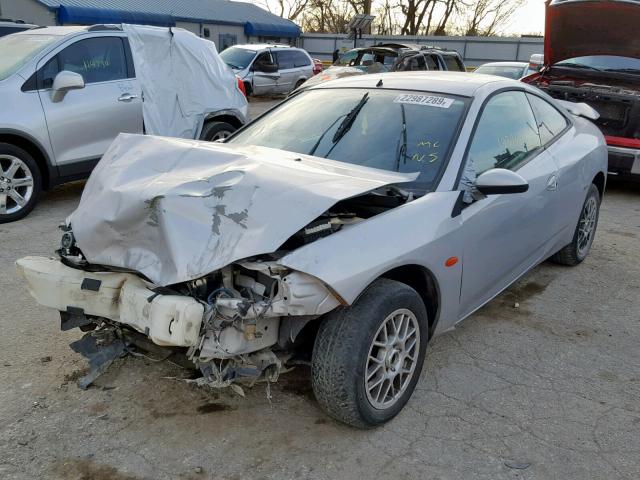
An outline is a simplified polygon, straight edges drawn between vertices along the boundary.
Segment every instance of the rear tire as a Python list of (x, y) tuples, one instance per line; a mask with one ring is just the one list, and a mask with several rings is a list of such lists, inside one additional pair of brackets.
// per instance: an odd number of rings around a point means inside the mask
[(390, 279), (379, 279), (370, 286), (352, 306), (331, 311), (323, 320), (316, 337), (312, 360), (312, 386), (318, 402), (329, 415), (340, 421), (359, 428), (367, 428), (385, 423), (397, 415), (408, 401), (420, 376), (428, 341), (428, 319), (425, 306), (417, 292), (405, 284)]
[(41, 173), (37, 164), (31, 155), (23, 149), (7, 143), (0, 143), (0, 224), (11, 222), (24, 218), (33, 210), (39, 198), (42, 187)]
[(200, 141), (201, 140), (213, 142), (224, 139), (230, 136), (237, 128), (230, 124), (226, 122), (218, 121), (211, 121), (204, 124), (200, 137)]
[(551, 257), (551, 260), (556, 263), (569, 266), (575, 266), (582, 262), (587, 256), (591, 248), (595, 235), (599, 218), (600, 196), (598, 188), (593, 184), (591, 184), (587, 193), (574, 234), (572, 242)]

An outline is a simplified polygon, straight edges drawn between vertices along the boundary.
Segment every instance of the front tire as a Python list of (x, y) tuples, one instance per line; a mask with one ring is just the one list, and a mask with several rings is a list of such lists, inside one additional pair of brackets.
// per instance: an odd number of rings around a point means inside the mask
[(551, 260), (559, 264), (570, 266), (575, 266), (582, 262), (587, 256), (590, 251), (595, 235), (599, 218), (600, 196), (598, 188), (593, 184), (591, 184), (588, 191), (574, 234), (572, 242), (551, 257)]
[(428, 341), (428, 318), (424, 304), (415, 290), (404, 284), (390, 279), (379, 279), (370, 286), (352, 306), (335, 310), (327, 315), (321, 323), (315, 342), (312, 360), (312, 386), (318, 402), (329, 415), (340, 421), (359, 428), (366, 428), (383, 424), (397, 415), (408, 401), (420, 376)]
[(39, 167), (31, 155), (23, 149), (7, 143), (0, 143), (0, 224), (11, 222), (24, 218), (32, 211), (36, 204), (40, 195), (42, 186)]
[(213, 142), (226, 139), (228, 137), (236, 130), (236, 127), (226, 122), (218, 121), (212, 121), (206, 123), (203, 127), (200, 137), (200, 140), (208, 141)]

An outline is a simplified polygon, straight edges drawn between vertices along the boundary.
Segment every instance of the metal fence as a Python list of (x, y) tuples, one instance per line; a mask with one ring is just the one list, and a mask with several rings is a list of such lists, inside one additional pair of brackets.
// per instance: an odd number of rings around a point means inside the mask
[[(363, 38), (356, 41), (358, 46), (370, 46), (380, 43), (392, 43), (396, 42), (415, 43), (422, 45), (431, 45), (457, 51), (462, 55), (467, 66), (477, 66), (484, 63), (494, 61), (529, 61), (532, 54), (543, 54), (543, 39), (539, 37), (522, 37), (514, 38), (492, 37), (461, 37), (439, 36), (393, 36), (363, 35)], [(312, 57), (324, 60), (331, 60), (332, 54), (336, 49), (345, 51), (354, 47), (354, 40), (349, 40), (346, 35), (336, 34), (324, 34), (304, 33), (299, 41), (299, 45), (310, 53)]]

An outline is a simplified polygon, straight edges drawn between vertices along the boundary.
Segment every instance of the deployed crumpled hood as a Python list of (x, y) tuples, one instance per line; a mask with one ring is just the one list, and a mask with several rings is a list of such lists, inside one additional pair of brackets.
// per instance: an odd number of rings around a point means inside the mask
[(388, 184), (412, 181), (418, 175), (388, 172), (262, 147), (240, 146), (156, 137), (122, 134), (114, 141), (88, 180), (78, 208), (69, 218), (79, 247), (91, 263), (136, 270), (158, 285), (163, 286), (198, 278), (243, 258), (276, 251), (289, 237), (341, 200), (365, 193)]
[(609, 55), (640, 58), (640, 36), (638, 32), (640, 25), (640, 2), (629, 0), (554, 0), (546, 7), (546, 17), (544, 59), (546, 65), (552, 65), (560, 61), (581, 56), (598, 55)]

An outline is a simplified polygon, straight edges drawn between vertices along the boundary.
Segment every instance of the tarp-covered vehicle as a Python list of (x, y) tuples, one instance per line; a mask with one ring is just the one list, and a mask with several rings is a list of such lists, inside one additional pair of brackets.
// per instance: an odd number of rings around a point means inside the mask
[(544, 55), (544, 68), (539, 72), (524, 78), (524, 82), (535, 85), (553, 97), (572, 102), (585, 102), (599, 112), (600, 118), (595, 122), (604, 133), (609, 147), (609, 172), (629, 177), (640, 179), (640, 36), (638, 32), (640, 21), (640, 0), (554, 0), (547, 4)]
[(35, 28), (0, 38), (0, 224), (24, 218), (34, 208), (42, 191), (66, 182), (86, 178), (118, 133), (143, 133), (213, 141), (227, 136), (247, 122), (247, 103), (234, 74), (220, 58), (213, 43), (182, 29), (132, 25), (95, 25)]
[(361, 427), (382, 424), (396, 415), (407, 402), (417, 382), (430, 337), (452, 328), (538, 263), (553, 255), (558, 262), (574, 266), (587, 256), (594, 238), (606, 167), (606, 148), (601, 132), (581, 115), (596, 115), (587, 107), (573, 115), (535, 88), (499, 77), (438, 72), (413, 72), (354, 77), (329, 82), (296, 94), (221, 144), (124, 134), (115, 141), (90, 178), (78, 208), (66, 221), (57, 258), (27, 257), (16, 262), (37, 302), (61, 312), (63, 330), (78, 327), (90, 333), (71, 346), (89, 358), (93, 372), (81, 382), (86, 387), (112, 360), (134, 345), (162, 350), (161, 356), (178, 355), (202, 371), (202, 382), (218, 388), (264, 377), (273, 382), (291, 360), (311, 362), (313, 389), (321, 405), (336, 419)]

